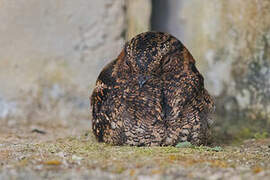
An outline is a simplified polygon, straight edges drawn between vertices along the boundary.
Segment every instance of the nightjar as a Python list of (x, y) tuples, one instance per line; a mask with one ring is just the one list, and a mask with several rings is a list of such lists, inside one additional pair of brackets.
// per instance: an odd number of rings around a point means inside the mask
[(151, 146), (160, 146), (175, 145), (179, 142), (188, 141), (194, 144), (198, 145), (206, 143), (208, 138), (209, 130), (210, 117), (214, 109), (214, 104), (212, 98), (204, 87), (204, 79), (195, 66), (195, 61), (190, 53), (180, 41), (171, 35), (163, 32), (146, 32), (138, 35), (126, 43), (120, 55), (106, 66), (99, 75), (97, 80), (96, 85), (90, 98), (92, 110), (92, 129), (98, 141), (118, 145)]

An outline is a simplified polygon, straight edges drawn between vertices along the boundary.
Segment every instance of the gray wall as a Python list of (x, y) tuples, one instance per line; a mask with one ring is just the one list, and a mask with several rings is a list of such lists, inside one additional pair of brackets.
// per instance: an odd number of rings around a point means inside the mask
[(197, 66), (204, 76), (206, 87), (215, 98), (217, 106), (216, 131), (225, 133), (225, 137), (236, 135), (243, 136), (251, 136), (251, 132), (266, 131), (270, 129), (270, 6), (269, 0), (256, 1), (252, 0), (188, 0), (172, 0), (168, 1), (158, 0), (125, 0), (79, 0), (75, 1), (67, 0), (19, 0), (2, 0), (0, 6), (0, 123), (7, 122), (8, 126), (15, 126), (19, 123), (46, 123), (51, 122), (66, 125), (83, 122), (90, 126), (89, 97), (97, 76), (104, 65), (117, 56), (125, 41), (135, 35), (150, 28), (150, 18), (152, 14), (152, 29), (170, 32), (181, 40), (187, 47), (197, 61)]
[(191, 0), (171, 1), (153, 0), (153, 5), (156, 4), (153, 8), (155, 16), (153, 19), (153, 28), (170, 32), (179, 38), (188, 48), (197, 61), (197, 66), (204, 76), (206, 87), (215, 98), (217, 107), (216, 116), (216, 124), (215, 128), (224, 138), (233, 137), (253, 137), (257, 133), (269, 132), (270, 126), (270, 20), (270, 0), (264, 0), (257, 1), (249, 0)]
[(124, 43), (125, 19), (124, 0), (79, 0), (75, 1), (69, 0), (22, 0), (18, 1), (12, 0), (3, 0), (0, 4), (0, 83), (0, 122), (8, 121), (10, 125), (19, 122), (41, 121), (44, 122), (52, 121), (62, 123), (72, 119), (89, 119), (89, 96), (97, 76), (103, 65), (117, 56)]

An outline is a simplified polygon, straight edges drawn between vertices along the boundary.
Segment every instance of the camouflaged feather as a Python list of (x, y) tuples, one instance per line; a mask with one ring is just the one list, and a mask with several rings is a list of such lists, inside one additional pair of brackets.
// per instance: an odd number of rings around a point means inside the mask
[(93, 132), (99, 141), (117, 145), (153, 146), (174, 145), (182, 141), (188, 141), (198, 145), (204, 144), (207, 140), (209, 125), (209, 116), (214, 108), (213, 100), (204, 87), (204, 79), (195, 66), (195, 61), (189, 52), (178, 39), (166, 33), (156, 32), (147, 32), (138, 35), (128, 42), (118, 57), (104, 68), (100, 74), (96, 82), (96, 86), (91, 97), (92, 114), (93, 118), (92, 123)]

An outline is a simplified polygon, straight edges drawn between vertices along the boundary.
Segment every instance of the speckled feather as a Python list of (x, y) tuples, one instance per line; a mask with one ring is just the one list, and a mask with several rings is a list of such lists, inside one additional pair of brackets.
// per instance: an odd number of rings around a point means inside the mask
[(214, 106), (213, 100), (204, 87), (204, 79), (195, 66), (195, 61), (189, 52), (178, 39), (166, 33), (156, 32), (147, 32), (138, 35), (132, 39), (127, 43), (118, 57), (104, 68), (100, 74), (96, 82), (96, 86), (91, 96), (92, 116), (92, 125), (93, 131), (98, 141), (118, 145), (153, 146), (176, 145), (178, 142), (187, 141), (197, 145), (206, 143), (208, 135), (210, 115), (213, 112)]

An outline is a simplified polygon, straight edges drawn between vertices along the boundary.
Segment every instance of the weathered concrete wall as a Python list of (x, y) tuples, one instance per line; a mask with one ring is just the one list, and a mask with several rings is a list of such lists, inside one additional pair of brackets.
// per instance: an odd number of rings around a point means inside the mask
[(83, 119), (89, 119), (89, 96), (97, 76), (104, 64), (117, 56), (124, 43), (125, 19), (125, 0), (101, 0), (97, 1), (93, 0), (79, 0), (75, 1), (67, 0), (23, 0), (19, 1), (11, 0), (3, 0), (0, 4), (0, 85), (0, 123), (7, 119), (10, 126), (19, 122), (37, 121), (51, 122), (47, 119), (51, 119), (53, 123), (66, 123), (67, 119), (75, 119), (78, 123)]
[(139, 0), (133, 1), (135, 0), (126, 0), (127, 23), (127, 27), (126, 38), (128, 40), (140, 33), (150, 30), (150, 24), (151, 24), (150, 20), (152, 11), (152, 5), (151, 0)]
[(270, 128), (270, 20), (270, 0), (264, 0), (257, 1), (251, 0), (208, 0), (204, 1), (196, 0), (182, 1), (181, 13), (180, 15), (185, 23), (185, 33), (187, 40), (187, 44), (198, 63), (199, 68), (205, 76), (206, 85), (212, 95), (216, 96), (218, 120), (217, 125), (218, 130), (223, 131), (228, 136), (235, 134), (242, 136), (249, 136), (251, 131), (265, 131)]
[(151, 7), (153, 5), (152, 24), (155, 30), (168, 31), (184, 42), (197, 61), (198, 67), (204, 76), (207, 88), (216, 98), (218, 120), (216, 124), (217, 129), (229, 136), (235, 134), (246, 135), (250, 131), (265, 131), (270, 125), (270, 20), (270, 0), (212, 0), (166, 1), (155, 0), (152, 5), (150, 0), (141, 1), (85, 0), (72, 1), (68, 0), (48, 1), (36, 0), (2, 0), (0, 6), (0, 122), (7, 120), (11, 127), (18, 122), (49, 122), (50, 118), (54, 123), (67, 124), (68, 119), (77, 122), (84, 120), (89, 126), (89, 103), (88, 98), (97, 76), (104, 64), (117, 56), (124, 43), (124, 38), (128, 39), (136, 34), (149, 29), (150, 25)]
[(168, 32), (179, 39), (182, 43), (187, 44), (187, 41), (186, 36), (184, 32), (186, 27), (185, 20), (180, 16), (183, 10), (182, 9), (182, 4), (185, 2), (182, 0), (171, 0), (167, 1), (161, 0), (153, 0), (152, 3), (152, 12), (151, 25), (153, 30), (158, 31), (164, 32)]

